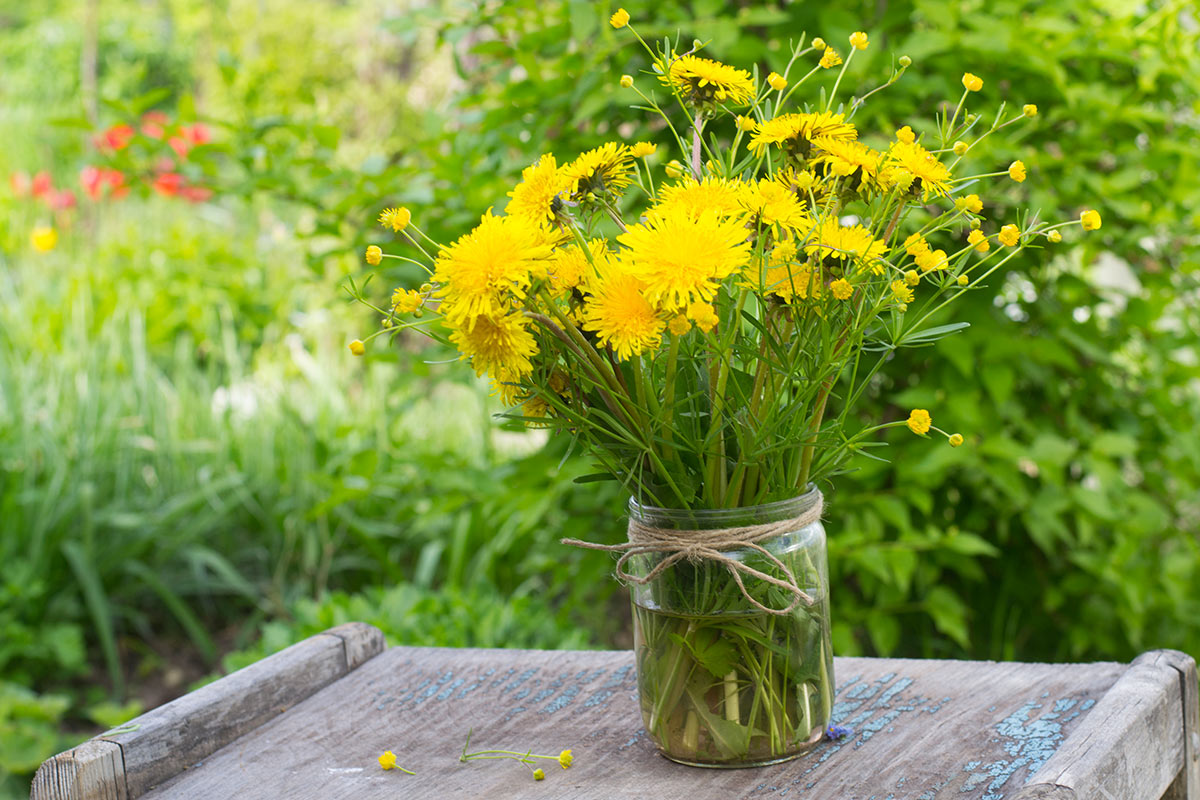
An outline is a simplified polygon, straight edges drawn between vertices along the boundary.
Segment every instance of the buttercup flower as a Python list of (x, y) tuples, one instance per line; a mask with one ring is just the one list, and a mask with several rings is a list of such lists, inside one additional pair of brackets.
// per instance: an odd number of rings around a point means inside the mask
[(1038, 112), (1038, 107), (1034, 104), (1027, 104), (1023, 106), (1022, 112), (1024, 116), (1031, 118), (1037, 116)]
[(424, 304), (425, 298), (420, 292), (398, 288), (394, 292), (391, 299), (394, 313), (404, 314), (411, 313), (419, 308)]
[(911, 144), (915, 142), (916, 137), (910, 126), (906, 125), (895, 131), (896, 140), (906, 144)]
[(683, 164), (676, 160), (672, 160), (665, 165), (665, 171), (669, 178), (679, 179), (684, 174), (685, 168)]
[(544, 780), (545, 776), (543, 769), (539, 768), (534, 769), (532, 774), (535, 781), (539, 781)]
[(657, 148), (657, 144), (646, 142), (636, 142), (630, 149), (630, 155), (635, 158), (642, 158), (654, 154)]
[(397, 764), (397, 757), (390, 749), (378, 757), (378, 761), (383, 770), (390, 770), (396, 768)]
[(990, 249), (990, 245), (985, 236), (979, 229), (974, 229), (968, 235), (968, 243), (973, 246), (978, 252), (988, 252)]
[(919, 435), (923, 435), (929, 432), (932, 425), (931, 417), (928, 411), (924, 409), (913, 409), (906, 423), (910, 430)]
[(823, 68), (828, 69), (839, 65), (843, 63), (841, 58), (835, 50), (827, 46), (820, 60), (819, 65)]
[(633, 86), (634, 80), (631, 75), (626, 74), (621, 76), (620, 81), (620, 86), (624, 88), (630, 88)]
[(964, 197), (958, 198), (955, 201), (956, 207), (961, 208), (976, 214), (982, 211), (983, 205), (978, 195), (974, 194), (970, 194)]
[(757, 126), (756, 122), (753, 118), (745, 116), (736, 116), (735, 123), (738, 129), (744, 132), (751, 132), (755, 130)]
[(369, 265), (376, 266), (380, 264), (382, 259), (383, 254), (381, 248), (375, 245), (372, 245), (367, 247), (365, 255), (365, 260)]
[(386, 209), (380, 214), (379, 221), (382, 226), (390, 229), (395, 232), (401, 232), (406, 228), (411, 219), (411, 214), (410, 210), (404, 207)]
[(980, 91), (983, 85), (982, 79), (975, 75), (967, 71), (962, 78), (962, 84), (967, 91), (972, 92), (976, 92)]
[(1012, 162), (1008, 169), (1008, 174), (1011, 179), (1019, 183), (1025, 181), (1027, 176), (1026, 168), (1022, 161), (1019, 160)]
[(609, 21), (613, 28), (618, 29), (625, 27), (628, 23), (630, 19), (629, 13), (623, 8), (619, 8), (614, 14), (612, 14)]
[(767, 77), (767, 81), (771, 88), (778, 91), (781, 91), (787, 87), (788, 83), (787, 79), (775, 72), (771, 72)]
[(561, 752), (558, 758), (558, 760), (563, 769), (569, 768), (573, 762), (573, 755), (571, 749), (566, 749)]
[(1087, 210), (1082, 213), (1080, 218), (1083, 230), (1088, 231), (1096, 230), (1100, 228), (1102, 224), (1101, 218), (1098, 212), (1094, 210)]
[(1004, 225), (997, 237), (998, 241), (1002, 244), (1009, 247), (1016, 246), (1019, 242), (1020, 236), (1020, 232), (1017, 226), (1013, 224)]
[(356, 356), (362, 356), (365, 352), (365, 345), (361, 340), (355, 339), (348, 346), (352, 354)]
[(1061, 233), (1057, 230), (1053, 230), (1047, 233), (1047, 239), (1052, 243), (1058, 243), (1062, 241)]
[(861, 31), (850, 34), (849, 41), (852, 47), (859, 50), (866, 50), (869, 44), (868, 34)]
[(853, 293), (853, 288), (851, 284), (843, 278), (839, 278), (830, 284), (830, 291), (834, 298), (840, 300), (845, 300), (850, 298)]

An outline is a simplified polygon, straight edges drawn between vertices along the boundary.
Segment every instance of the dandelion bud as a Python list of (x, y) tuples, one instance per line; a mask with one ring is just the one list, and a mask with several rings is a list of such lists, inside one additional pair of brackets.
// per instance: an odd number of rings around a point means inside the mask
[[(360, 340), (355, 339), (349, 344), (349, 348), (352, 354), (356, 356), (362, 356), (365, 352), (365, 344)], [(389, 769), (391, 767), (384, 767), (385, 769)], [(382, 757), (381, 762), (382, 764)]]
[(631, 88), (633, 85), (633, 76), (626, 74), (621, 76), (620, 81), (620, 86), (624, 88)]
[(900, 67), (905, 69), (912, 65), (912, 60), (909, 56), (905, 55), (899, 58), (899, 63)]

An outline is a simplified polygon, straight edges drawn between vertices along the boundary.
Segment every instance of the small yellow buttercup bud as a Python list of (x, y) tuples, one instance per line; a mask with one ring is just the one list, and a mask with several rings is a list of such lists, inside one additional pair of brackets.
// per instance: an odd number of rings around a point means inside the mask
[(767, 82), (773, 90), (781, 91), (787, 87), (788, 83), (787, 79), (775, 72), (771, 72), (767, 78)]
[(904, 273), (905, 282), (910, 286), (917, 286), (920, 281), (920, 274), (915, 270), (910, 269)]
[(1087, 210), (1082, 213), (1080, 218), (1083, 230), (1088, 231), (1096, 230), (1100, 228), (1102, 224), (1101, 218), (1098, 212), (1094, 210)]
[(631, 75), (626, 74), (621, 76), (620, 81), (621, 87), (626, 88), (632, 88), (634, 80)]
[(957, 277), (957, 281), (958, 285), (962, 286), (966, 286), (969, 282), (969, 278), (966, 274), (962, 274)]
[(967, 91), (972, 92), (977, 92), (981, 90), (983, 85), (982, 79), (975, 75), (967, 71), (962, 78), (962, 84)]
[(611, 15), (610, 22), (613, 28), (618, 29), (625, 27), (628, 23), (630, 19), (629, 13), (623, 8), (619, 8), (616, 12)]
[(354, 356), (362, 356), (365, 352), (365, 345), (361, 340), (355, 339), (349, 345), (349, 349)]
[(753, 132), (757, 127), (757, 123), (753, 118), (746, 116), (737, 116), (735, 122), (738, 129), (744, 132)]
[(968, 150), (969, 146), (966, 142), (959, 140), (954, 143), (953, 148), (954, 155), (963, 156)]
[(379, 265), (381, 262), (383, 254), (381, 248), (375, 245), (372, 245), (367, 247), (365, 255), (365, 259), (368, 264), (374, 266)]
[(1057, 230), (1053, 230), (1047, 233), (1047, 239), (1052, 243), (1058, 243), (1062, 241), (1062, 237), (1061, 233)]
[(1038, 112), (1038, 107), (1034, 104), (1025, 104), (1022, 109), (1024, 117), (1029, 117), (1031, 118), (1037, 116)]
[(815, 49), (823, 51), (826, 47), (826, 44), (823, 38), (817, 37), (812, 40), (811, 46)]
[(909, 56), (905, 55), (900, 57), (898, 61), (901, 68), (907, 68), (912, 65), (912, 60)]
[(868, 34), (861, 31), (850, 34), (849, 41), (853, 49), (863, 50), (867, 49), (869, 42)]
[(953, 447), (958, 447), (963, 444), (964, 438), (960, 433), (955, 433), (949, 436), (949, 444)]
[(678, 160), (672, 160), (665, 165), (666, 174), (673, 179), (681, 178), (684, 173), (685, 168)]
[(540, 768), (536, 768), (533, 772), (533, 777), (535, 781), (540, 781), (544, 780), (545, 776), (544, 770)]

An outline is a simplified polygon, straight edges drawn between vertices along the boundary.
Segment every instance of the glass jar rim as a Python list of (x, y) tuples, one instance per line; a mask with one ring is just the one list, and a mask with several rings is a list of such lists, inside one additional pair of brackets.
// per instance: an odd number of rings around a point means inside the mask
[(757, 505), (715, 509), (665, 508), (641, 504), (632, 496), (627, 504), (629, 514), (642, 520), (655, 519), (663, 523), (682, 523), (695, 524), (702, 521), (708, 527), (721, 527), (722, 523), (737, 522), (749, 515), (775, 521), (801, 514), (816, 503), (821, 494), (817, 486), (811, 482), (804, 492), (794, 497)]

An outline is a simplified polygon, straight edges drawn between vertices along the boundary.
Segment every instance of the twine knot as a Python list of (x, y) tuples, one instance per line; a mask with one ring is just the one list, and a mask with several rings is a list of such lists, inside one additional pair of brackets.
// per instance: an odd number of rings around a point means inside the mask
[[(684, 560), (694, 563), (706, 560), (722, 564), (728, 569), (747, 601), (762, 612), (778, 615), (788, 614), (801, 602), (810, 607), (817, 601), (802, 589), (790, 568), (760, 544), (765, 540), (802, 529), (819, 520), (823, 509), (823, 496), (818, 491), (816, 501), (799, 516), (775, 522), (727, 528), (703, 530), (678, 530), (654, 527), (631, 517), (628, 527), (628, 542), (615, 545), (602, 545), (575, 539), (562, 539), (563, 544), (597, 550), (620, 553), (615, 569), (618, 579), (640, 585), (649, 583), (670, 567)], [(744, 574), (780, 588), (792, 595), (792, 599), (786, 608), (776, 609), (763, 605), (747, 591), (743, 578)], [(762, 553), (786, 578), (781, 578), (762, 572), (729, 555), (727, 550), (748, 549)], [(625, 568), (630, 557), (659, 552), (666, 555), (644, 576), (631, 574)]]

